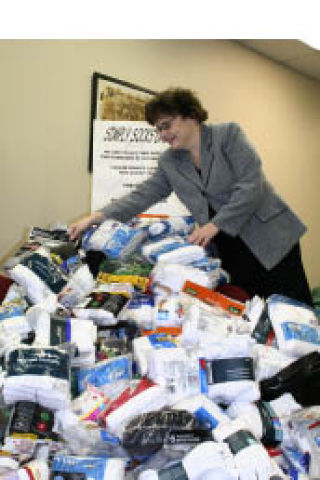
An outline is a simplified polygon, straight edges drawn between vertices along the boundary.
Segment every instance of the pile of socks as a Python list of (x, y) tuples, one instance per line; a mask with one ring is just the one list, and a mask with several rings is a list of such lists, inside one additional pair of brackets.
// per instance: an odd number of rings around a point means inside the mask
[(110, 219), (86, 232), (81, 245), (69, 241), (67, 230), (32, 228), (27, 242), (11, 259), (0, 277), (1, 291), (0, 318), (1, 391), (3, 400), (0, 405), (0, 457), (8, 456), (15, 462), (2, 465), (25, 480), (27, 472), (39, 472), (38, 480), (59, 479), (68, 477), (131, 480), (287, 480), (319, 478), (320, 369), (319, 324), (314, 309), (278, 294), (265, 299), (255, 296), (244, 303), (234, 298), (219, 293), (219, 287), (230, 280), (219, 258), (212, 258), (204, 248), (188, 243), (188, 236), (194, 226), (193, 218), (186, 216), (126, 224)]

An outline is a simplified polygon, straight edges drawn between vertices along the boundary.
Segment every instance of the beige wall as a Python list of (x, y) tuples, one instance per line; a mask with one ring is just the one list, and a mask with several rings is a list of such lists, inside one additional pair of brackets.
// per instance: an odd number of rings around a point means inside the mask
[(90, 210), (90, 176), (87, 171), (91, 72), (97, 71), (159, 91), (169, 86), (185, 86), (196, 90), (209, 111), (211, 121), (237, 121), (242, 125), (262, 156), (266, 173), (281, 195), (286, 199), (310, 227), (302, 242), (304, 258), (311, 285), (320, 285), (319, 239), (320, 235), (319, 205), (320, 157), (320, 82), (308, 79), (258, 55), (231, 41), (217, 40), (174, 41), (100, 40), (2, 41), (0, 45), (1, 72), (0, 79), (0, 144), (1, 182), (0, 195), (2, 216), (1, 220), (0, 257), (5, 256), (24, 236), (29, 226), (34, 225), (45, 227), (57, 220), (68, 223)]

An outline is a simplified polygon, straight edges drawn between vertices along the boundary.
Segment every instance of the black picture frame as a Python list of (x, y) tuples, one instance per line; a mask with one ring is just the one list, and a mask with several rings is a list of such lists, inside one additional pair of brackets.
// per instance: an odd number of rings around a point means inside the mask
[(95, 119), (110, 120), (144, 120), (144, 105), (151, 97), (157, 93), (151, 89), (145, 88), (117, 78), (97, 72), (93, 72), (91, 82), (91, 100), (90, 123), (89, 154), (89, 159), (88, 168), (91, 173), (93, 169), (93, 128)]

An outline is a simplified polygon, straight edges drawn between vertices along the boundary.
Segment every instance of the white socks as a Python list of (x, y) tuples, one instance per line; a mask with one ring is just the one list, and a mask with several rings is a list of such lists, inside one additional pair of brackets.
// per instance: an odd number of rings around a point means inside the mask
[(258, 400), (260, 396), (260, 392), (258, 384), (254, 380), (253, 361), (251, 355), (252, 346), (255, 341), (250, 337), (245, 335), (239, 336), (234, 336), (223, 339), (218, 343), (206, 345), (204, 351), (203, 356), (205, 360), (206, 368), (207, 392), (208, 396), (217, 403), (229, 404), (236, 400), (251, 402)]
[(185, 265), (191, 264), (193, 262), (204, 258), (206, 255), (204, 248), (200, 246), (187, 243), (182, 237), (176, 236), (171, 236), (164, 239), (145, 244), (142, 248), (143, 255), (150, 261), (154, 263), (158, 262), (175, 263)]
[(164, 387), (171, 401), (175, 401), (180, 398), (201, 392), (200, 391), (199, 362), (197, 357), (188, 356), (186, 352), (183, 348), (160, 348), (156, 349), (151, 349), (148, 354), (148, 377), (156, 383)]
[(5, 377), (3, 390), (4, 400), (6, 404), (11, 404), (21, 400), (28, 400), (39, 403), (44, 406), (55, 410), (65, 408), (70, 402), (70, 359), (68, 354), (54, 347), (38, 348), (34, 347), (20, 346), (9, 351), (6, 355), (6, 360), (7, 376)]
[(172, 292), (179, 293), (182, 289), (187, 279), (202, 286), (210, 288), (212, 284), (209, 273), (206, 272), (193, 267), (189, 265), (183, 265), (176, 263), (158, 262), (152, 271), (152, 285), (157, 285), (158, 284), (169, 289)]
[(295, 359), (273, 347), (260, 344), (256, 344), (253, 348), (252, 352), (255, 364), (255, 377), (257, 381), (261, 381), (274, 375), (294, 361)]
[(150, 469), (144, 471), (139, 475), (138, 480), (159, 480), (163, 478), (186, 478), (186, 480), (201, 480), (205, 479), (226, 480), (238, 480), (238, 473), (236, 469), (233, 457), (227, 445), (222, 443), (217, 443), (209, 441), (200, 444), (194, 448), (183, 457), (183, 459), (163, 468), (158, 471)]
[(239, 480), (269, 480), (272, 470), (272, 464), (267, 452), (264, 448), (253, 436), (248, 430), (247, 424), (239, 420), (235, 420), (231, 422), (220, 424), (213, 432), (215, 439), (219, 442), (223, 441), (227, 443), (234, 456), (235, 465), (239, 473)]
[(95, 250), (103, 252), (111, 258), (118, 258), (123, 259), (135, 251), (147, 235), (143, 229), (135, 229), (125, 224), (115, 220), (108, 219), (101, 223), (97, 229), (93, 230), (92, 229), (83, 235), (83, 248), (86, 250)]
[(272, 295), (268, 300), (268, 309), (269, 315), (276, 337), (279, 350), (284, 353), (290, 356), (295, 357), (303, 356), (316, 350), (320, 352), (320, 329), (317, 318), (312, 309), (305, 305), (288, 298), (278, 295)]

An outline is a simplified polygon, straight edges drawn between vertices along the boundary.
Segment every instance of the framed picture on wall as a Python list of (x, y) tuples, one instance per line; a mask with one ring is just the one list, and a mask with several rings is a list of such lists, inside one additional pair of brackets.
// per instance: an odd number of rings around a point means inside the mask
[(144, 111), (144, 106), (156, 92), (146, 88), (109, 76), (96, 72), (92, 74), (91, 93), (91, 105), (89, 151), (89, 171), (92, 172), (93, 166), (93, 140), (94, 120), (123, 121), (141, 121), (145, 120)]

